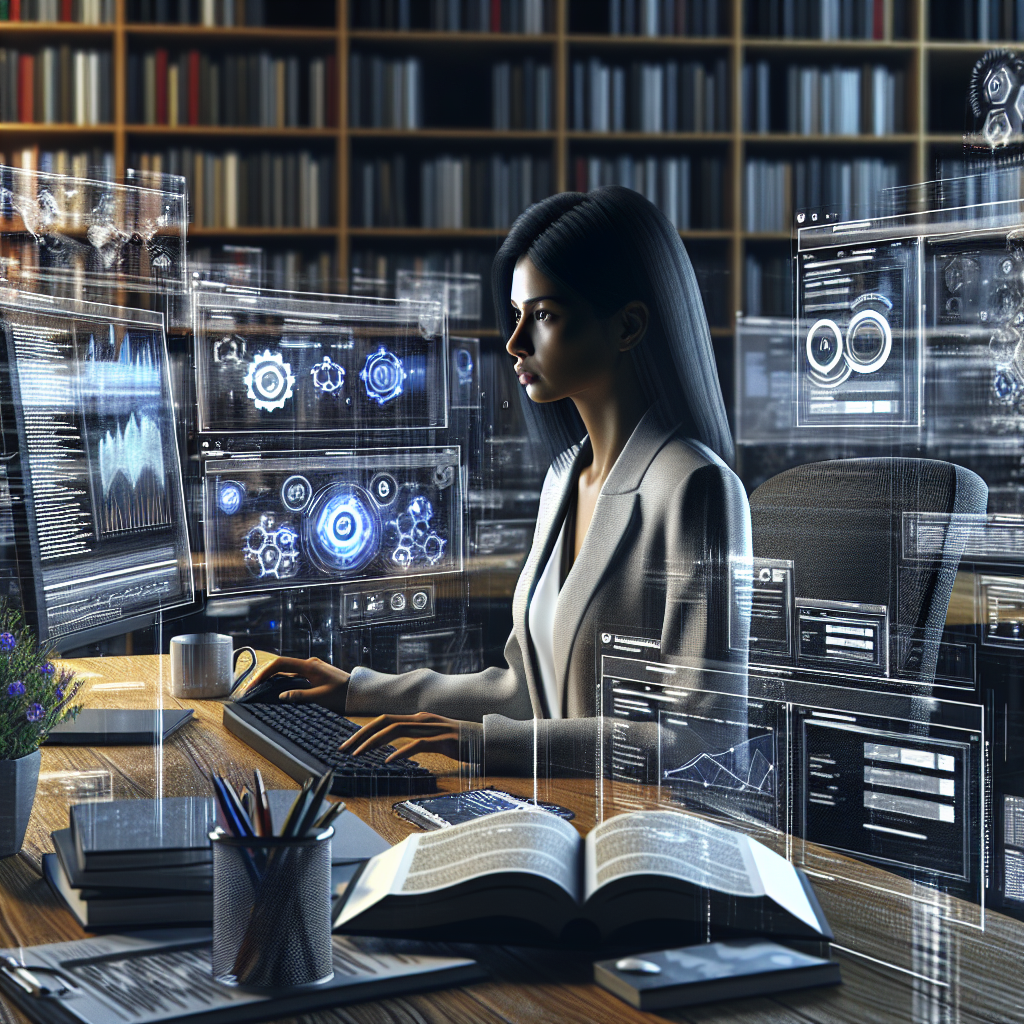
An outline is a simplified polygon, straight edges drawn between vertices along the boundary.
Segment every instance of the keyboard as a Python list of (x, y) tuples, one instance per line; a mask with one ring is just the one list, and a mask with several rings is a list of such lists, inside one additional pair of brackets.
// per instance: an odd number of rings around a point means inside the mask
[(437, 792), (437, 780), (430, 771), (406, 758), (384, 764), (385, 758), (396, 749), (392, 746), (381, 746), (357, 757), (337, 750), (341, 743), (361, 727), (337, 713), (315, 704), (240, 704), (228, 702), (224, 704), (223, 723), (226, 728), (297, 781), (302, 782), (310, 776), (321, 776), (329, 767), (334, 770), (331, 794), (341, 796), (404, 795)]

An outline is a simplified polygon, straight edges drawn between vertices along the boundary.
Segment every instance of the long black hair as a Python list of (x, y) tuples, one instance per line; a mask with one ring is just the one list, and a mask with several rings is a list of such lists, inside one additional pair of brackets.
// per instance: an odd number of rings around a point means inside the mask
[[(497, 323), (505, 339), (514, 330), (509, 299), (515, 263), (527, 255), (542, 274), (587, 299), (599, 316), (608, 316), (632, 300), (643, 300), (650, 310), (650, 323), (641, 344), (632, 350), (638, 376), (648, 398), (669, 419), (731, 464), (733, 447), (707, 323), (693, 268), (677, 230), (651, 202), (631, 189), (613, 184), (587, 193), (565, 192), (532, 205), (516, 220), (493, 262), (492, 277)], [(551, 459), (579, 442), (586, 430), (571, 399), (536, 404), (523, 395), (524, 412), (537, 440), (548, 447)]]

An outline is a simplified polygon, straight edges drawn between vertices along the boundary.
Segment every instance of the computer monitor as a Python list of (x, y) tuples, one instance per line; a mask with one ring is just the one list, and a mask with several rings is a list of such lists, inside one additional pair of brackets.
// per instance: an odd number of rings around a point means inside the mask
[(26, 616), (41, 638), (64, 650), (150, 624), (159, 613), (193, 602), (194, 591), (163, 318), (156, 313), (7, 291), (0, 292), (0, 330), (3, 340), (3, 433), (12, 498), (16, 558)]

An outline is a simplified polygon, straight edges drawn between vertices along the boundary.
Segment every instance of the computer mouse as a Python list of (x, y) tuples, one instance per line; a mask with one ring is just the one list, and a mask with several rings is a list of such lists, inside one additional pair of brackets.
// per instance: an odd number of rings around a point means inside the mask
[(302, 677), (276, 673), (262, 680), (237, 697), (233, 698), (236, 703), (276, 703), (281, 693), (291, 690), (308, 688), (310, 684), (308, 680)]

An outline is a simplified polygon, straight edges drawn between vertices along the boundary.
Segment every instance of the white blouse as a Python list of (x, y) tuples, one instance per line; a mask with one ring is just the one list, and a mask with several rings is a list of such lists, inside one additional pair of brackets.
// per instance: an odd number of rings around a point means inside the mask
[(562, 719), (562, 697), (556, 676), (553, 654), (553, 639), (555, 612), (561, 585), (561, 570), (568, 517), (563, 523), (546, 565), (536, 585), (528, 610), (528, 628), (540, 671), (541, 683), (550, 719)]

